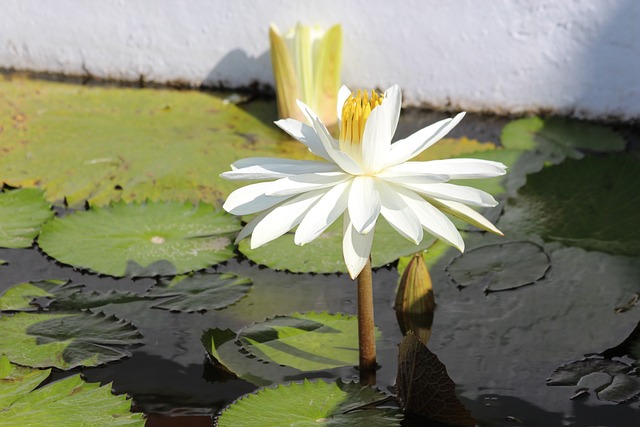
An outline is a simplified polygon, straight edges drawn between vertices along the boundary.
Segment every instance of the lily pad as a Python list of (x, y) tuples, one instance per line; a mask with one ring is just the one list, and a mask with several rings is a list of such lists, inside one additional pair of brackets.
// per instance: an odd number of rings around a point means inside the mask
[[(347, 272), (342, 252), (342, 243), (343, 237), (342, 220), (338, 220), (333, 224), (321, 235), (313, 241), (302, 246), (296, 245), (293, 241), (294, 233), (290, 232), (256, 249), (250, 249), (250, 238), (242, 240), (239, 244), (239, 249), (246, 257), (255, 262), (269, 267), (276, 270), (287, 270), (293, 272), (307, 272), (324, 273)], [(416, 245), (399, 235), (385, 220), (381, 219), (377, 222), (372, 250), (372, 266), (379, 267), (391, 263), (399, 258), (427, 248), (433, 244), (436, 239), (427, 234), (420, 244)]]
[(215, 211), (213, 207), (203, 203), (196, 205), (173, 202), (149, 202), (131, 204), (117, 203), (108, 207), (96, 207), (52, 220), (44, 227), (37, 242), (43, 251), (60, 262), (99, 273), (115, 276), (143, 277), (180, 274), (205, 268), (233, 257), (232, 234), (240, 228), (237, 219), (223, 212)]
[(512, 121), (503, 128), (501, 139), (502, 145), (508, 149), (517, 150), (536, 150), (545, 154), (548, 160), (557, 163), (567, 157), (579, 159), (585, 156), (581, 150), (601, 152), (614, 152), (624, 150), (626, 143), (623, 137), (616, 132), (606, 127), (584, 121), (557, 117), (552, 117), (544, 119), (539, 117), (531, 117)]
[(451, 426), (474, 427), (477, 423), (471, 416), (470, 412), (464, 407), (455, 394), (455, 384), (450, 378), (443, 363), (410, 331), (403, 339), (399, 346), (398, 367), (398, 373), (396, 383), (398, 398), (404, 411), (414, 413)]
[(598, 357), (592, 357), (563, 365), (551, 374), (546, 383), (552, 386), (563, 386), (578, 385), (582, 379), (595, 373), (604, 374), (603, 378), (594, 390), (599, 399), (618, 403), (627, 402), (639, 396), (640, 396), (640, 377), (632, 373), (633, 367), (622, 362)]
[(540, 246), (531, 242), (510, 242), (508, 243), (483, 246), (468, 251), (454, 259), (446, 268), (447, 273), (458, 286), (463, 287), (474, 285), (484, 286), (486, 291), (500, 291), (513, 289), (531, 284), (543, 278), (550, 267), (550, 258)]
[(42, 225), (54, 215), (50, 205), (44, 198), (43, 191), (36, 189), (26, 188), (21, 189), (6, 191), (0, 193), (0, 247), (11, 248), (24, 248), (31, 247), (34, 239), (38, 234)]
[(125, 426), (144, 426), (145, 422), (141, 413), (130, 413), (131, 401), (124, 395), (114, 396), (109, 385), (101, 386), (96, 383), (86, 383), (77, 375), (57, 381), (36, 389), (50, 374), (50, 370), (36, 370), (11, 364), (6, 356), (0, 356), (0, 426), (6, 427), (47, 425), (77, 427), (91, 425), (97, 425), (106, 427)]
[(253, 357), (247, 357), (247, 353), (242, 348), (240, 344), (237, 340), (237, 333), (229, 329), (222, 330), (217, 328), (207, 330), (202, 334), (201, 341), (215, 367), (253, 384), (257, 386), (267, 386), (279, 381), (283, 378), (295, 378), (300, 375), (300, 371), (287, 367), (271, 363), (265, 363)]
[(114, 316), (108, 317), (101, 313), (93, 314), (86, 312), (79, 313), (51, 314), (21, 313), (0, 317), (0, 328), (4, 333), (0, 342), (0, 353), (6, 354), (12, 362), (25, 366), (36, 367), (54, 367), (65, 370), (80, 366), (95, 366), (131, 355), (125, 347), (142, 343), (141, 334), (130, 323), (118, 320)]
[(56, 291), (59, 291), (63, 286), (68, 284), (70, 281), (54, 280), (46, 280), (42, 281), (21, 283), (13, 286), (0, 294), (0, 311), (36, 311), (39, 306), (31, 304), (34, 298), (43, 297), (50, 298), (54, 296)]
[(358, 364), (358, 330), (356, 317), (343, 314), (309, 312), (307, 313), (295, 313), (288, 316), (278, 316), (244, 328), (238, 335), (238, 339), (247, 352), (261, 360), (295, 368), (301, 371), (311, 371), (335, 368), (345, 366), (353, 366)]
[(610, 155), (606, 156), (588, 156), (581, 160), (568, 160), (559, 165), (547, 167), (535, 174), (528, 176), (527, 184), (519, 190), (518, 197), (508, 201), (498, 227), (513, 237), (518, 236), (538, 235), (549, 241), (557, 241), (569, 246), (577, 246), (585, 249), (631, 256), (640, 254), (640, 229), (637, 225), (637, 217), (640, 210), (640, 194), (637, 190), (637, 185), (640, 180), (640, 159), (626, 155)]
[(239, 427), (246, 426), (279, 427), (285, 425), (294, 425), (298, 427), (314, 427), (320, 425), (351, 427), (361, 426), (374, 427), (400, 426), (402, 416), (397, 410), (376, 408), (370, 405), (386, 399), (386, 395), (370, 387), (363, 387), (354, 383), (344, 383), (339, 380), (330, 384), (320, 380), (312, 382), (304, 379), (304, 382), (285, 385), (279, 385), (275, 388), (262, 389), (253, 394), (247, 395), (236, 401), (221, 413), (216, 422), (217, 427)]
[(179, 200), (201, 201), (217, 204), (239, 185), (219, 179), (219, 175), (240, 158), (261, 156), (278, 157), (293, 143), (287, 135), (271, 124), (266, 124), (234, 105), (213, 94), (191, 91), (84, 86), (56, 82), (32, 80), (16, 75), (10, 75), (0, 80), (0, 126), (3, 130), (0, 140), (0, 169), (2, 173), (0, 181), (15, 187), (39, 187), (45, 190), (47, 200), (61, 204), (64, 198), (71, 207), (81, 207), (86, 199), (93, 205), (105, 205), (112, 201)]
[(170, 281), (163, 281), (148, 292), (144, 297), (151, 298), (162, 298), (161, 302), (156, 303), (151, 307), (183, 312), (190, 312), (222, 309), (233, 304), (245, 296), (251, 288), (252, 284), (251, 280), (231, 274), (207, 273), (195, 273), (187, 276), (179, 276)]

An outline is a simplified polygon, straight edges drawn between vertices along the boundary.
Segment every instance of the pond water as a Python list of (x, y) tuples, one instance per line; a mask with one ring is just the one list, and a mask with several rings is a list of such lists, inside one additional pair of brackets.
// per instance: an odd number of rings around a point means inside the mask
[[(429, 347), (446, 366), (460, 399), (482, 426), (640, 426), (640, 409), (637, 400), (617, 404), (614, 399), (640, 393), (636, 348), (640, 348), (640, 308), (633, 303), (640, 291), (640, 267), (637, 232), (627, 228), (637, 222), (640, 203), (637, 187), (640, 182), (638, 146), (640, 131), (632, 126), (614, 128), (627, 141), (624, 150), (611, 153), (601, 150), (580, 149), (585, 159), (543, 149), (510, 165), (512, 170), (522, 167), (527, 173), (515, 172), (528, 181), (524, 184), (514, 177), (505, 187), (498, 206), (484, 213), (505, 232), (505, 237), (490, 235), (468, 228), (466, 234), (467, 251), (461, 256), (453, 249), (434, 250), (425, 254), (433, 282), (436, 307)], [(68, 371), (54, 370), (53, 380), (80, 372), (88, 382), (111, 383), (115, 393), (126, 393), (134, 399), (133, 411), (148, 413), (147, 426), (211, 426), (211, 417), (239, 397), (258, 389), (253, 383), (238, 379), (211, 363), (201, 341), (203, 331), (213, 328), (240, 330), (246, 326), (277, 315), (309, 311), (356, 314), (356, 287), (346, 274), (303, 274), (271, 270), (241, 255), (206, 270), (210, 272), (232, 273), (250, 279), (254, 285), (245, 297), (223, 309), (189, 313), (150, 309), (146, 300), (106, 304), (98, 310), (133, 323), (143, 337), (141, 344), (129, 347), (130, 357), (92, 368), (80, 367)], [(8, 262), (0, 267), (0, 294), (17, 283), (52, 279), (71, 280), (97, 292), (116, 290), (143, 293), (155, 285), (155, 278), (128, 279), (94, 274), (56, 262), (35, 246), (23, 249), (0, 249), (0, 259)], [(375, 322), (379, 329), (377, 387), (393, 393), (397, 367), (397, 347), (402, 338), (393, 307), (399, 274), (395, 263), (374, 270)], [(604, 360), (636, 366), (612, 394), (597, 396), (614, 378), (604, 369), (592, 371), (572, 365), (581, 378), (577, 385), (547, 385), (547, 381), (559, 367), (595, 355)], [(451, 135), (455, 138), (463, 137), (498, 143), (510, 119), (471, 114)], [(412, 110), (403, 113), (398, 138), (446, 115), (437, 113)], [(358, 379), (358, 373), (353, 366), (274, 379), (277, 383), (308, 377)], [(268, 123), (274, 110), (272, 102), (259, 101), (241, 107)], [(581, 162), (593, 162), (587, 169), (580, 169)], [(567, 193), (552, 187), (568, 187)], [(579, 194), (574, 201), (566, 195)]]

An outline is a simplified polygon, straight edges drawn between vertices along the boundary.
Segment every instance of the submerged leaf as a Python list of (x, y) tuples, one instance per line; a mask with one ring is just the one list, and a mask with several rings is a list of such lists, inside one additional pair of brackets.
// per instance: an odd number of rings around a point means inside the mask
[(550, 267), (550, 258), (539, 245), (529, 242), (510, 242), (502, 244), (482, 246), (466, 252), (453, 260), (446, 269), (449, 275), (458, 286), (463, 287), (474, 285), (484, 286), (486, 291), (498, 291), (514, 289), (531, 284), (543, 278)]
[(108, 385), (102, 386), (95, 383), (86, 383), (77, 375), (57, 381), (36, 389), (49, 375), (50, 370), (41, 370), (26, 368), (11, 364), (6, 356), (0, 356), (0, 426), (12, 427), (17, 426), (37, 426), (41, 425), (78, 427), (90, 425), (109, 427), (122, 426), (144, 426), (145, 422), (141, 413), (130, 413), (131, 402), (125, 395), (115, 396)]
[(115, 276), (144, 277), (160, 275), (174, 275), (205, 268), (233, 257), (232, 234), (240, 228), (237, 219), (223, 212), (216, 211), (210, 206), (202, 203), (195, 206), (189, 203), (163, 202), (149, 202), (140, 204), (129, 204), (119, 203), (103, 208), (93, 208), (50, 221), (43, 229), (38, 242), (43, 251), (60, 262), (104, 274)]
[(252, 325), (241, 330), (238, 336), (239, 341), (248, 352), (262, 360), (288, 366), (303, 371), (311, 371), (358, 365), (358, 326), (356, 317), (339, 313), (337, 314), (309, 312), (307, 313), (295, 313), (288, 316), (280, 316)]
[(38, 234), (42, 225), (54, 215), (50, 205), (45, 199), (41, 190), (27, 188), (0, 192), (0, 247), (11, 248), (24, 248), (31, 247), (34, 239)]
[(396, 384), (397, 393), (402, 409), (451, 426), (473, 427), (477, 424), (469, 412), (458, 399), (455, 393), (455, 384), (448, 375), (445, 367), (435, 354), (431, 353), (427, 348), (413, 333), (409, 332), (403, 339), (399, 346), (398, 369)]
[(386, 395), (370, 387), (363, 387), (354, 383), (344, 383), (339, 380), (330, 384), (320, 380), (312, 382), (304, 379), (304, 382), (285, 385), (279, 385), (275, 388), (260, 389), (255, 393), (244, 396), (224, 410), (217, 420), (217, 427), (280, 427), (284, 425), (294, 425), (299, 427), (324, 425), (340, 427), (378, 427), (400, 426), (402, 415), (396, 409), (381, 409), (374, 406), (377, 402), (385, 400)]
[(160, 308), (173, 311), (190, 312), (222, 309), (238, 301), (248, 293), (252, 285), (251, 280), (231, 274), (209, 273), (194, 273), (186, 276), (179, 276), (169, 281), (162, 281), (148, 292), (144, 297), (151, 298), (162, 298), (160, 302), (153, 304), (152, 308)]
[(101, 313), (92, 314), (87, 312), (76, 313), (54, 314), (18, 313), (8, 316), (0, 317), (0, 329), (4, 332), (0, 342), (0, 354), (5, 353), (12, 362), (31, 367), (55, 367), (66, 370), (79, 366), (96, 366), (111, 361), (117, 360), (130, 355), (125, 347), (142, 343), (141, 335), (131, 323), (118, 320), (113, 316), (107, 317)]
[(43, 297), (50, 298), (54, 296), (55, 292), (63, 288), (64, 286), (69, 284), (69, 281), (53, 280), (45, 280), (41, 281), (20, 283), (9, 288), (0, 295), (0, 310), (9, 311), (35, 311), (38, 309), (37, 305), (32, 304), (33, 298)]
[(528, 176), (526, 186), (519, 190), (518, 197), (509, 200), (498, 226), (512, 237), (517, 236), (539, 235), (546, 240), (560, 242), (568, 246), (576, 246), (608, 253), (634, 256), (640, 254), (640, 229), (637, 225), (637, 216), (640, 209), (640, 194), (637, 190), (637, 184), (640, 180), (640, 160), (630, 155), (611, 155), (605, 157), (588, 156), (580, 160), (568, 160), (559, 165), (545, 168), (538, 173)]

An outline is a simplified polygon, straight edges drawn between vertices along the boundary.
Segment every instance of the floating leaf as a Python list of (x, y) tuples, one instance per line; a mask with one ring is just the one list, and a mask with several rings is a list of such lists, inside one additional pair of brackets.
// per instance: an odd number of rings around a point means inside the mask
[(266, 386), (285, 378), (294, 378), (300, 374), (300, 372), (292, 368), (281, 366), (271, 363), (265, 363), (253, 357), (248, 357), (246, 351), (243, 351), (241, 346), (237, 340), (237, 333), (229, 329), (223, 330), (215, 328), (204, 332), (201, 338), (201, 341), (216, 367), (239, 378), (258, 386)]
[(41, 190), (27, 188), (0, 192), (0, 247), (13, 248), (24, 248), (31, 247), (34, 239), (38, 234), (42, 225), (54, 215), (50, 205), (45, 199)]
[(131, 401), (123, 395), (115, 396), (108, 385), (102, 386), (96, 383), (86, 383), (77, 375), (57, 381), (36, 389), (49, 375), (50, 370), (37, 370), (10, 364), (8, 357), (0, 356), (0, 379), (0, 426), (35, 426), (42, 425), (78, 427), (92, 425), (108, 427), (123, 426), (144, 426), (145, 422), (142, 414), (130, 413)]
[(149, 202), (130, 204), (118, 203), (108, 207), (96, 207), (50, 221), (43, 229), (38, 243), (45, 253), (63, 263), (108, 275), (138, 277), (179, 274), (204, 268), (234, 257), (231, 234), (240, 228), (237, 219), (223, 212), (216, 212), (211, 205), (170, 202)]
[(517, 150), (537, 150), (546, 154), (549, 160), (555, 159), (554, 164), (567, 157), (579, 159), (585, 155), (579, 150), (585, 150), (603, 152), (611, 152), (622, 151), (627, 144), (621, 135), (606, 127), (584, 121), (557, 117), (543, 119), (539, 117), (531, 117), (512, 121), (503, 128), (501, 139), (502, 145), (508, 149)]
[(165, 281), (151, 289), (145, 296), (149, 298), (162, 298), (161, 302), (156, 303), (151, 307), (165, 309), (174, 311), (189, 312), (221, 309), (233, 304), (245, 296), (249, 291), (252, 285), (251, 280), (231, 274), (207, 273), (196, 273), (189, 275), (176, 277), (170, 281)]
[(0, 329), (4, 332), (0, 344), (0, 353), (6, 354), (12, 362), (25, 366), (38, 367), (55, 367), (66, 370), (79, 366), (95, 366), (131, 355), (125, 347), (141, 343), (141, 335), (130, 323), (117, 320), (114, 316), (108, 317), (100, 313), (94, 314), (82, 312), (78, 313), (54, 314), (17, 313), (13, 315), (0, 317)]
[(411, 412), (451, 426), (473, 427), (477, 424), (469, 412), (458, 399), (455, 393), (455, 384), (448, 375), (446, 368), (435, 354), (431, 353), (427, 348), (413, 333), (409, 332), (403, 339), (399, 346), (398, 367), (398, 373), (396, 383), (398, 398), (404, 411)]
[(631, 373), (633, 367), (622, 362), (596, 357), (591, 357), (563, 365), (556, 369), (547, 380), (547, 384), (551, 386), (563, 386), (578, 385), (582, 378), (595, 373), (606, 374), (603, 381), (594, 390), (599, 399), (619, 403), (629, 401), (634, 398), (640, 396), (640, 377)]
[(640, 229), (637, 225), (637, 215), (640, 210), (640, 194), (637, 190), (637, 184), (640, 180), (640, 159), (626, 155), (612, 155), (604, 157), (588, 156), (581, 160), (568, 160), (559, 165), (545, 168), (538, 173), (528, 176), (526, 186), (520, 189), (518, 197), (509, 200), (498, 226), (510, 235), (539, 235), (547, 240), (558, 241), (569, 246), (578, 246), (586, 249), (625, 255), (640, 255)]
[[(239, 245), (239, 249), (246, 257), (259, 264), (265, 265), (276, 270), (286, 270), (294, 272), (313, 272), (320, 273), (347, 272), (342, 252), (342, 242), (343, 238), (342, 221), (338, 220), (321, 235), (313, 241), (302, 246), (295, 245), (293, 241), (294, 233), (288, 233), (283, 236), (256, 249), (250, 249), (250, 238), (242, 240)], [(416, 245), (401, 236), (384, 220), (379, 220), (376, 225), (372, 253), (372, 263), (373, 267), (379, 267), (395, 261), (401, 256), (409, 255), (429, 247), (436, 240), (427, 234), (420, 245)]]
[(239, 341), (248, 352), (262, 360), (292, 367), (302, 371), (311, 371), (335, 368), (345, 366), (353, 366), (358, 364), (358, 334), (356, 317), (339, 313), (337, 314), (309, 312), (276, 317), (244, 328), (238, 335)]
[(105, 205), (111, 201), (178, 200), (202, 201), (215, 204), (220, 203), (238, 183), (219, 179), (219, 174), (228, 169), (230, 164), (241, 158), (258, 156), (281, 157), (282, 147), (293, 145), (290, 138), (271, 124), (267, 125), (235, 106), (208, 92), (85, 86), (55, 82), (30, 80), (18, 76), (5, 76), (0, 82), (0, 126), (3, 130), (0, 140), (0, 169), (2, 173), (0, 180), (12, 186), (39, 186), (45, 190), (47, 200), (60, 203), (65, 198), (71, 207), (81, 207), (86, 199), (93, 205)]
[(542, 278), (550, 267), (550, 258), (539, 245), (529, 242), (510, 242), (502, 244), (482, 246), (468, 251), (453, 260), (446, 269), (450, 277), (458, 286), (465, 287), (471, 285), (483, 285), (487, 291), (499, 291), (513, 289), (533, 283)]
[(60, 290), (63, 286), (68, 284), (70, 281), (52, 280), (46, 280), (42, 281), (21, 283), (13, 286), (5, 291), (0, 296), (0, 310), (11, 311), (35, 311), (39, 308), (31, 304), (34, 298), (43, 297), (53, 297), (55, 292)]
[(239, 399), (222, 412), (215, 423), (219, 427), (240, 427), (244, 426), (279, 427), (285, 425), (294, 425), (299, 427), (325, 425), (348, 427), (357, 427), (361, 426), (374, 427), (400, 426), (402, 417), (398, 410), (372, 407), (376, 402), (384, 400), (388, 397), (375, 389), (352, 383), (315, 381), (304, 380), (304, 382), (278, 386), (272, 389), (263, 389)]

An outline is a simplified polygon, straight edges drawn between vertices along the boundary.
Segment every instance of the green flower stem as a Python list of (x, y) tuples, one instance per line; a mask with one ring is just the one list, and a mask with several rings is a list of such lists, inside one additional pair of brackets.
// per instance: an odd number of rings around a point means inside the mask
[(376, 352), (374, 332), (374, 318), (371, 264), (369, 260), (357, 278), (358, 296), (358, 325), (360, 382), (364, 385), (374, 385), (376, 381), (375, 377), (376, 363)]

